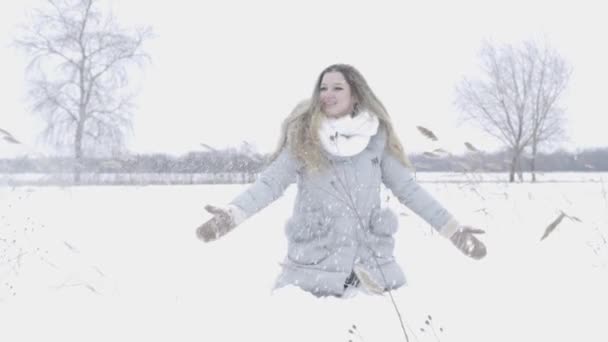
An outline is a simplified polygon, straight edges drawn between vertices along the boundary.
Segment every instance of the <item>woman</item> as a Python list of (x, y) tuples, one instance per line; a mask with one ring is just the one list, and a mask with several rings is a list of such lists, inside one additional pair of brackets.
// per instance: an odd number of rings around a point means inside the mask
[(283, 124), (280, 142), (269, 166), (251, 186), (225, 207), (205, 206), (215, 216), (197, 229), (197, 236), (206, 242), (219, 238), (281, 196), (289, 185), (296, 182), (298, 187), (293, 213), (285, 228), (288, 244), (288, 251), (275, 287), (295, 285), (317, 296), (341, 296), (352, 288), (359, 288), (369, 293), (379, 293), (400, 287), (405, 283), (405, 276), (393, 257), (394, 237), (399, 221), (392, 210), (381, 208), (380, 190), (383, 182), (401, 202), (425, 220), (443, 236), (447, 237), (466, 255), (478, 259), (485, 256), (486, 248), (473, 234), (484, 232), (462, 226), (444, 208), (416, 183), (408, 169), (411, 165), (393, 128), (388, 114), (361, 74), (353, 66), (339, 64), (328, 67), (319, 75), (311, 99), (300, 103)]

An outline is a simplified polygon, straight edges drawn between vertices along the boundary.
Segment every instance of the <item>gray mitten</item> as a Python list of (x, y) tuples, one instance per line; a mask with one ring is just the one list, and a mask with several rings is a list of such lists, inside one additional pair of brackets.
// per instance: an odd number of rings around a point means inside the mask
[(232, 230), (237, 225), (230, 209), (226, 208), (221, 208), (209, 205), (205, 205), (205, 209), (214, 216), (196, 229), (196, 233), (197, 237), (205, 242), (213, 241), (223, 236)]
[(476, 229), (466, 226), (465, 226), (458, 229), (450, 238), (453, 244), (462, 252), (466, 255), (470, 257), (478, 260), (486, 256), (487, 252), (486, 246), (479, 240), (473, 234), (483, 234), (486, 232), (480, 229)]

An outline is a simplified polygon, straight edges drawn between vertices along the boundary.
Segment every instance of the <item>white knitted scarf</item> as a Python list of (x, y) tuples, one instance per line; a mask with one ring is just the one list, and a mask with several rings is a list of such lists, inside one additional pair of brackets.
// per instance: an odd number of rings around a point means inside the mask
[(378, 131), (379, 123), (377, 116), (366, 111), (362, 111), (354, 117), (348, 115), (338, 118), (329, 118), (325, 117), (321, 123), (319, 131), (320, 140), (325, 150), (333, 155), (345, 157), (356, 155), (366, 148), (370, 140)]

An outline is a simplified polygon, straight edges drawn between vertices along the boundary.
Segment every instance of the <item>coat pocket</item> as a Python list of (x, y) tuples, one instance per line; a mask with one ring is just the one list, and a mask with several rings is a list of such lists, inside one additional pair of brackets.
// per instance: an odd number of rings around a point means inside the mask
[(392, 210), (387, 208), (385, 209), (377, 209), (372, 212), (370, 219), (369, 229), (372, 234), (380, 236), (391, 236), (395, 234), (397, 230), (398, 226), (398, 221), (397, 217)]
[(389, 209), (378, 209), (373, 211), (370, 219), (368, 241), (368, 246), (373, 250), (375, 257), (382, 258), (392, 261), (395, 241), (393, 236), (396, 232), (398, 228), (398, 219), (394, 212)]
[(331, 224), (333, 220), (321, 210), (316, 210), (308, 212), (295, 214), (287, 223), (286, 230), (286, 234), (289, 240), (298, 243), (304, 243), (325, 238), (330, 232)]
[(287, 223), (286, 228), (286, 233), (288, 240), (288, 258), (293, 262), (297, 264), (308, 265), (315, 265), (320, 263), (332, 254), (333, 240), (332, 227), (334, 220), (322, 210), (313, 211), (295, 214)]

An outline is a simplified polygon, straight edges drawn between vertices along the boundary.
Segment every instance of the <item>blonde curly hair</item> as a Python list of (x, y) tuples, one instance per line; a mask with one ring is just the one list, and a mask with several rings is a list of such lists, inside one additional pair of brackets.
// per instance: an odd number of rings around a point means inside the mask
[(321, 121), (325, 114), (321, 111), (320, 92), (320, 85), (325, 74), (329, 72), (340, 72), (349, 85), (358, 105), (358, 110), (366, 110), (376, 115), (387, 133), (387, 140), (389, 151), (407, 167), (413, 169), (413, 166), (406, 154), (393, 128), (390, 116), (381, 102), (373, 92), (360, 72), (352, 66), (344, 64), (334, 64), (324, 69), (318, 77), (311, 98), (301, 101), (296, 106), (282, 124), (281, 133), (277, 147), (271, 157), (272, 162), (286, 146), (290, 148), (295, 157), (302, 161), (307, 170), (320, 170), (328, 165), (318, 134)]

